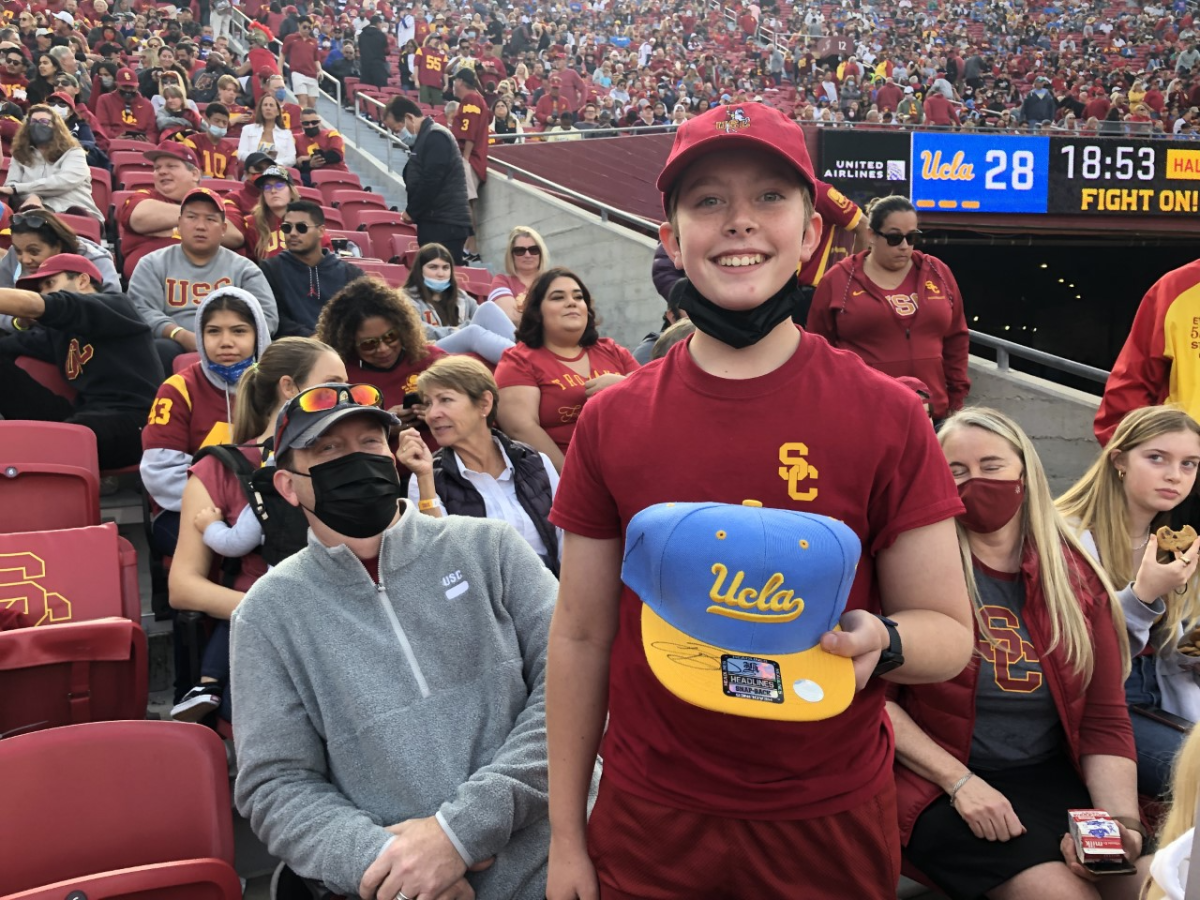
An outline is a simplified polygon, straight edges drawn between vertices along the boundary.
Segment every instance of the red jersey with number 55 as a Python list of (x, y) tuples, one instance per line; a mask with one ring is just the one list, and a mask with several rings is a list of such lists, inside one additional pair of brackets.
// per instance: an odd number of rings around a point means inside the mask
[(474, 90), (461, 97), (459, 111), (451, 125), (461, 151), (469, 140), (473, 145), (470, 157), (470, 165), (481, 183), (486, 180), (490, 112), (482, 95)]
[(578, 418), (587, 398), (585, 386), (587, 380), (606, 374), (628, 374), (638, 369), (638, 364), (627, 350), (608, 338), (600, 338), (597, 343), (586, 349), (590, 374), (586, 377), (573, 371), (565, 360), (544, 347), (535, 349), (520, 343), (505, 351), (495, 372), (498, 387), (532, 386), (540, 389), (539, 423), (565, 454)]

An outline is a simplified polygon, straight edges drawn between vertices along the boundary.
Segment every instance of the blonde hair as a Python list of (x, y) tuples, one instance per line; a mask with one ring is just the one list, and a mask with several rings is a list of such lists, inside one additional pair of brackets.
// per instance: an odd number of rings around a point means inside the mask
[[(255, 245), (256, 256), (260, 259), (265, 259), (270, 249), (271, 240), (278, 232), (278, 226), (272, 229), (271, 225), (274, 213), (267, 204), (267, 194), (264, 189), (260, 195), (252, 210), (251, 217), (256, 235), (255, 240)], [(300, 200), (300, 194), (294, 185), (288, 180), (289, 202)]]
[(323, 354), (335, 352), (330, 346), (312, 338), (296, 337), (284, 337), (273, 342), (265, 348), (260, 358), (239, 379), (233, 427), (233, 442), (239, 444), (252, 442), (272, 426), (271, 415), (280, 404), (278, 386), (283, 377), (290, 376), (297, 385), (304, 383)]
[[(1114, 584), (1122, 586), (1130, 584), (1136, 576), (1132, 563), (1130, 546), (1128, 501), (1115, 464), (1117, 457), (1163, 435), (1187, 432), (1200, 436), (1200, 425), (1184, 411), (1163, 405), (1137, 409), (1123, 418), (1110, 440), (1087, 472), (1055, 504), (1064, 517), (1077, 525), (1079, 532), (1091, 531), (1100, 557), (1099, 561)], [(1175, 642), (1180, 625), (1187, 631), (1200, 620), (1200, 579), (1194, 576), (1182, 598), (1172, 597), (1163, 620), (1156, 628), (1160, 651)], [(1170, 512), (1163, 512), (1154, 517), (1150, 525), (1151, 533), (1169, 523)], [(1145, 552), (1156, 552), (1152, 535)]]
[[(1156, 836), (1157, 846), (1161, 848), (1179, 838), (1195, 825), (1197, 804), (1200, 799), (1200, 728), (1193, 728), (1173, 761), (1170, 791), (1170, 805), (1158, 828)], [(1166, 894), (1152, 879), (1148, 879), (1145, 889), (1145, 900), (1165, 900)], [(1200, 865), (1200, 860), (1193, 858), (1190, 865)]]
[[(975, 406), (956, 413), (947, 420), (938, 433), (939, 443), (944, 447), (951, 434), (962, 428), (974, 427), (999, 436), (1010, 444), (1018, 456), (1024, 469), (1025, 497), (1021, 510), (1021, 543), (1031, 543), (1038, 557), (1042, 594), (1050, 622), (1050, 640), (1046, 652), (1062, 644), (1066, 661), (1086, 684), (1092, 678), (1095, 662), (1092, 638), (1076, 592), (1088, 589), (1081, 573), (1073, 571), (1067, 560), (1067, 551), (1074, 551), (1083, 563), (1092, 569), (1103, 586), (1106, 596), (1095, 601), (1108, 603), (1121, 652), (1123, 674), (1128, 675), (1130, 664), (1128, 640), (1123, 614), (1106, 573), (1085, 551), (1072, 531), (1055, 507), (1044, 468), (1029, 437), (1014, 420), (994, 409)], [(975, 577), (967, 529), (959, 521), (956, 525), (967, 584), (981, 633), (991, 641), (991, 634), (980, 612), (980, 597)]]
[(528, 226), (518, 225), (511, 230), (508, 237), (504, 260), (505, 270), (508, 275), (517, 276), (513, 254), (513, 246), (517, 238), (524, 237), (533, 241), (540, 251), (540, 265), (538, 270), (539, 274), (546, 271), (550, 266), (546, 244), (540, 234)]

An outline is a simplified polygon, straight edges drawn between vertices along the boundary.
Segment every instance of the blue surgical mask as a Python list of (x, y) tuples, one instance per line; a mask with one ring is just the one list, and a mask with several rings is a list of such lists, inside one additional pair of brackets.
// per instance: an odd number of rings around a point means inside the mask
[(209, 361), (207, 368), (229, 385), (236, 385), (244, 372), (255, 363), (255, 357), (251, 356), (232, 365), (224, 365)]
[(417, 139), (417, 135), (408, 131), (407, 127), (403, 126), (398, 136), (402, 143), (411, 148), (415, 143)]
[(213, 125), (209, 125), (208, 128), (210, 134), (215, 138), (220, 139), (226, 136), (228, 129), (226, 128)]
[(279, 101), (284, 101), (287, 93), (285, 88), (277, 88), (274, 92), (275, 98)]
[(431, 290), (439, 293), (448, 289), (451, 283), (450, 279), (440, 280), (433, 280), (428, 278), (424, 278), (425, 286)]

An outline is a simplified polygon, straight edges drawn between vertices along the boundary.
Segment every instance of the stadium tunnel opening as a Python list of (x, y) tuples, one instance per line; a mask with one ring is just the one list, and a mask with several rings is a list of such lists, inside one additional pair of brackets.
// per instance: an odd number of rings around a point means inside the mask
[[(1103, 239), (1062, 235), (990, 235), (972, 231), (938, 230), (925, 233), (919, 247), (945, 261), (953, 272), (961, 290), (969, 329), (1105, 370), (1110, 370), (1128, 335), (1133, 319), (1145, 292), (1166, 273), (1198, 258), (1196, 236)], [(1101, 393), (1103, 385), (1031, 362), (1012, 358), (1013, 368), (1095, 394)], [(972, 354), (995, 359), (994, 350), (972, 343)]]

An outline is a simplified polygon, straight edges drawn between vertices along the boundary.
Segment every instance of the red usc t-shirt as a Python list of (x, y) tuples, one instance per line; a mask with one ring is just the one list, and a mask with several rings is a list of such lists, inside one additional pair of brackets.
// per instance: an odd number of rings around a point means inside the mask
[[(386, 410), (402, 405), (406, 393), (416, 392), (418, 375), (439, 359), (450, 354), (438, 347), (429, 343), (426, 356), (418, 362), (412, 362), (403, 357), (389, 370), (378, 369), (362, 362), (358, 358), (344, 360), (347, 366), (350, 382), (371, 384), (379, 388), (383, 395), (383, 405)], [(441, 449), (423, 423), (417, 428), (432, 452)]]
[(442, 89), (444, 81), (443, 72), (446, 62), (446, 57), (443, 53), (426, 48), (419, 48), (414, 55), (414, 61), (417, 71), (418, 84)]
[(344, 140), (338, 131), (332, 130), (322, 131), (314, 139), (302, 133), (296, 138), (297, 152), (298, 156), (312, 156), (315, 151), (333, 151), (342, 156), (342, 160), (335, 164), (324, 164), (318, 168), (327, 171), (348, 171), (345, 162), (345, 153)]
[[(594, 539), (620, 539), (634, 514), (655, 503), (713, 501), (735, 504), (753, 498), (767, 507), (793, 509), (841, 519), (859, 536), (864, 547), (847, 607), (881, 611), (874, 558), (903, 532), (955, 516), (962, 510), (954, 483), (927, 417), (914, 393), (825, 342), (804, 334), (791, 360), (769, 375), (747, 380), (725, 380), (699, 370), (683, 341), (665, 356), (590, 400), (579, 419), (550, 517), (555, 526)], [(717, 714), (685, 703), (662, 687), (650, 670), (641, 645), (641, 601), (627, 586), (620, 597), (620, 623), (611, 653), (608, 726), (602, 751), (606, 775), (617, 787), (655, 803), (705, 814), (752, 819), (807, 818), (830, 815), (860, 806), (892, 780), (893, 740), (884, 712), (884, 683), (875, 678), (842, 715), (819, 722), (786, 723)]]
[(310, 37), (306, 39), (299, 32), (294, 32), (285, 38), (282, 46), (283, 54), (293, 72), (312, 78), (317, 78), (317, 67), (319, 56), (319, 48), (316, 39)]
[[(515, 386), (533, 386), (540, 389), (539, 423), (564, 454), (571, 441), (580, 412), (588, 398), (584, 385), (588, 379), (571, 370), (564, 360), (545, 348), (531, 348), (521, 342), (504, 352), (494, 376), (500, 388)], [(601, 338), (586, 350), (592, 377), (608, 374), (629, 374), (639, 367), (629, 352), (608, 338)]]
[(471, 90), (460, 101), (459, 111), (451, 127), (461, 150), (468, 141), (474, 141), (470, 158), (471, 167), (481, 182), (486, 181), (490, 112), (481, 94)]
[(814, 197), (814, 210), (822, 216), (823, 226), (819, 243), (808, 261), (797, 268), (800, 284), (817, 286), (828, 267), (847, 255), (849, 248), (844, 246), (834, 247), (835, 239), (838, 235), (838, 229), (852, 231), (857, 228), (863, 214), (856, 204), (835, 188), (818, 180)]

